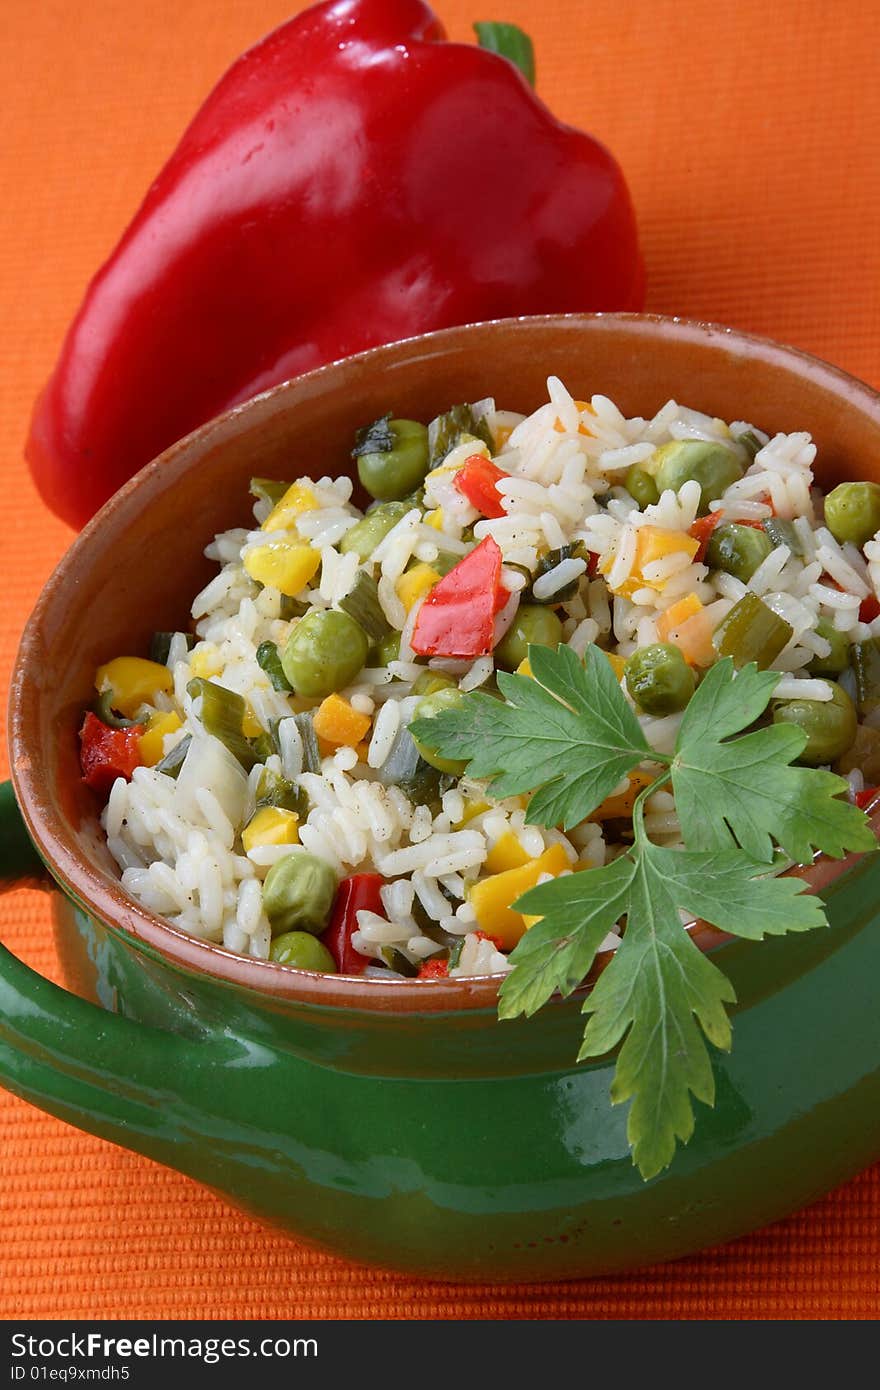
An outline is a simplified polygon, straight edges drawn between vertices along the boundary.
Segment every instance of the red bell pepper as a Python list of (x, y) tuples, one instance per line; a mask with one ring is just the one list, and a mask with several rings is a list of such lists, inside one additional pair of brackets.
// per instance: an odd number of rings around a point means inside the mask
[(695, 562), (702, 563), (712, 535), (724, 515), (722, 511), (715, 511), (696, 519), (689, 529), (688, 534), (699, 541), (699, 547), (694, 557)]
[(144, 732), (144, 726), (139, 725), (118, 729), (105, 725), (93, 712), (87, 712), (80, 734), (80, 762), (84, 780), (88, 786), (102, 797), (106, 799), (116, 779), (121, 776), (130, 781), (133, 770), (143, 762), (138, 741)]
[(866, 787), (862, 791), (855, 794), (854, 799), (855, 804), (861, 809), (866, 810), (877, 799), (880, 794), (880, 788), (875, 787)]
[(443, 27), (423, 0), (336, 0), (306, 9), (241, 56), (212, 91), (156, 179), (119, 244), (90, 285), (33, 415), (26, 456), (46, 504), (78, 527), (142, 465), (210, 417), (291, 376), (359, 350), (443, 326), (559, 310), (639, 310), (643, 300), (643, 273), (629, 193), (617, 162), (596, 140), (556, 120), (511, 61), (477, 46), (446, 42)]
[(339, 974), (362, 976), (369, 965), (374, 964), (373, 960), (355, 949), (351, 940), (352, 933), (357, 929), (357, 911), (368, 910), (382, 916), (386, 915), (381, 900), (380, 891), (385, 882), (382, 875), (367, 873), (352, 876), (341, 881), (338, 888), (331, 920), (320, 939), (333, 956)]
[(859, 621), (866, 623), (872, 623), (880, 614), (880, 603), (876, 597), (872, 594), (862, 600), (859, 610)]
[(497, 544), (490, 535), (466, 555), (429, 591), (418, 613), (411, 641), (412, 648), (418, 655), (470, 658), (488, 654), (493, 646), (495, 614), (509, 596), (500, 582), (502, 555)]
[(444, 958), (433, 958), (424, 961), (421, 965), (418, 972), (417, 979), (436, 979), (448, 977), (448, 961)]
[(496, 485), (508, 475), (490, 460), (481, 455), (472, 455), (454, 475), (453, 483), (457, 491), (467, 499), (484, 517), (496, 519), (506, 515), (502, 500)]

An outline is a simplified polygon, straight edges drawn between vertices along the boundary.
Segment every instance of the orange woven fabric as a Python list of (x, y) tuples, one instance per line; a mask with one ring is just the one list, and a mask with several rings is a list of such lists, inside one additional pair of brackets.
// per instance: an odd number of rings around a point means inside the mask
[[(539, 90), (561, 116), (598, 134), (624, 163), (639, 214), (653, 310), (722, 321), (800, 345), (880, 385), (880, 88), (875, 75), (877, 1), (747, 0), (721, 7), (713, 0), (566, 0), (506, 0), (494, 9), (531, 30), (538, 54)], [(457, 1288), (378, 1274), (306, 1251), (265, 1231), (186, 1179), (71, 1129), (0, 1092), (0, 1315), (7, 1317), (455, 1317), (608, 1318), (876, 1317), (880, 1310), (880, 1168), (864, 1175), (813, 1208), (755, 1236), (674, 1265), (610, 1279), (553, 1286)], [(66, 0), (12, 0), (5, 6), (0, 85), (4, 103), (0, 236), (0, 479), (0, 681), (4, 696), (16, 643), (43, 581), (72, 536), (40, 506), (20, 461), (28, 412), (90, 273), (107, 253), (198, 101), (235, 54), (299, 7), (284, 0), (93, 1), (72, 8)], [(1, 938), (40, 971), (56, 974), (44, 901), (31, 893), (3, 900)], [(474, 0), (436, 0), (453, 38), (468, 39), (470, 20), (486, 13)]]

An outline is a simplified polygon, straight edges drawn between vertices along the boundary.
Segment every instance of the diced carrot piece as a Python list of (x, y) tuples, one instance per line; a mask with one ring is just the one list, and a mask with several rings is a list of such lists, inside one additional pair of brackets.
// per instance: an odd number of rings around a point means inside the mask
[(664, 612), (660, 616), (657, 622), (658, 636), (661, 642), (674, 641), (670, 634), (679, 627), (688, 619), (702, 610), (702, 604), (696, 594), (691, 593), (674, 603)]
[(636, 798), (640, 792), (654, 780), (655, 774), (638, 768), (629, 774), (629, 781), (626, 790), (610, 795), (588, 819), (597, 822), (614, 819), (622, 819), (631, 816)]
[(363, 739), (371, 723), (370, 717), (355, 710), (347, 701), (334, 692), (322, 702), (314, 716), (314, 728), (317, 736), (333, 746), (345, 745), (354, 747)]

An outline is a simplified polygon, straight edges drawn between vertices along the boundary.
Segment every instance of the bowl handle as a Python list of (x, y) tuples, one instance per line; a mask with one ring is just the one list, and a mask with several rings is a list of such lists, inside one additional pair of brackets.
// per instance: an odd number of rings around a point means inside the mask
[[(198, 1137), (198, 1087), (227, 1060), (222, 1039), (191, 1040), (111, 1013), (63, 989), (36, 973), (0, 944), (0, 1084), (36, 1106), (83, 1129), (186, 1171), (193, 1171), (187, 1159)], [(0, 784), (0, 887), (18, 887), (38, 881), (45, 887), (52, 882), (28, 837), (9, 783)]]

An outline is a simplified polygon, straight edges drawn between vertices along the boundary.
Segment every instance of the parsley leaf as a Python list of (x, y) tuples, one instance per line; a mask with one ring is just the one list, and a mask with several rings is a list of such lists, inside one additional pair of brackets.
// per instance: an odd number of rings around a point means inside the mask
[(607, 658), (597, 647), (589, 646), (583, 664), (568, 646), (553, 649), (531, 646), (530, 661), (534, 678), (499, 672), (498, 685), (506, 703), (476, 692), (456, 707), (410, 725), (413, 736), (448, 759), (469, 760), (469, 776), (490, 779), (489, 790), (498, 799), (535, 790), (527, 811), (528, 822), (570, 828), (590, 815), (633, 768), (652, 755), (635, 714), (622, 695)]
[(839, 798), (848, 788), (844, 779), (818, 769), (789, 766), (802, 750), (807, 736), (793, 725), (772, 725), (726, 743), (721, 740), (757, 719), (766, 707), (780, 676), (747, 665), (737, 675), (730, 657), (712, 666), (686, 711), (680, 728), (672, 770), (673, 789), (684, 839), (692, 849), (728, 849), (738, 845), (753, 858), (769, 862), (774, 855), (774, 841), (796, 862), (808, 862), (815, 847), (836, 858), (851, 850), (871, 850), (877, 842), (858, 808)]

